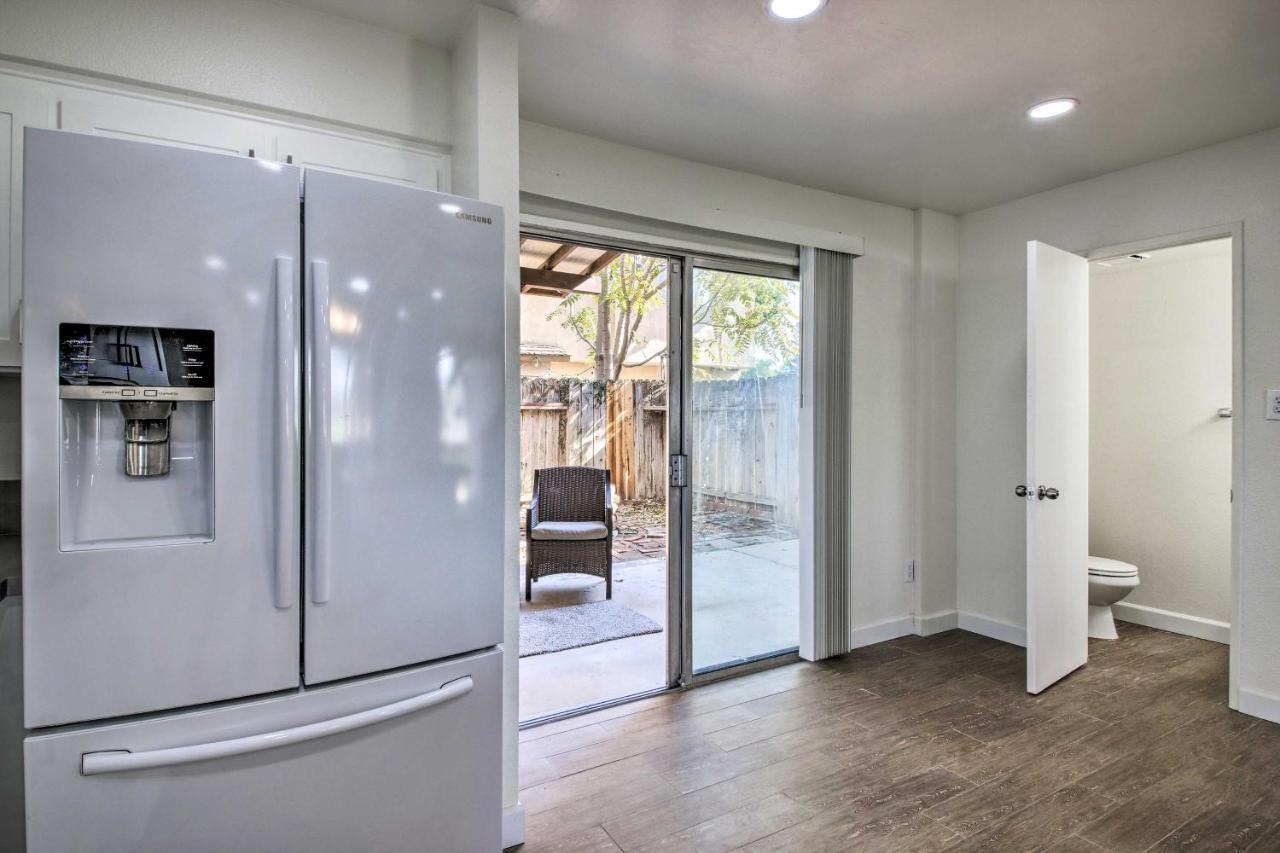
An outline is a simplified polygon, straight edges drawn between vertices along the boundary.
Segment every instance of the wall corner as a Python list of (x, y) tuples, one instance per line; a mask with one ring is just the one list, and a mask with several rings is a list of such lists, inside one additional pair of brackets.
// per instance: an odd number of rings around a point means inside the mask
[(943, 631), (957, 608), (956, 517), (956, 299), (959, 280), (959, 217), (926, 209), (914, 210), (914, 411), (912, 488), (914, 506), (912, 555), (916, 562), (914, 614), (922, 627)]

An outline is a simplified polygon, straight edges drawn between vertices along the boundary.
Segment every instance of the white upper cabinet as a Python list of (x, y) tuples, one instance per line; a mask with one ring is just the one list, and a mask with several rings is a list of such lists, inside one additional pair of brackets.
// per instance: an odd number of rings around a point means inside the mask
[(24, 127), (57, 127), (64, 130), (194, 149), (234, 156), (252, 156), (441, 191), (449, 190), (450, 157), (426, 146), (341, 131), (315, 128), (158, 95), (0, 72), (0, 369), (21, 366), (22, 139)]
[(384, 180), (436, 191), (448, 191), (448, 156), (403, 144), (392, 144), (339, 133), (282, 126), (276, 130), (276, 159), (302, 166), (340, 172), (354, 176)]
[(98, 92), (87, 92), (81, 97), (68, 97), (60, 100), (60, 129), (130, 140), (155, 143), (238, 156), (265, 156), (270, 139), (267, 126), (259, 121), (187, 105), (132, 96)]
[(0, 310), (0, 368), (21, 366), (21, 308), (22, 192), (23, 132), (25, 127), (48, 127), (55, 102), (52, 96), (43, 96), (38, 92), (0, 80)]

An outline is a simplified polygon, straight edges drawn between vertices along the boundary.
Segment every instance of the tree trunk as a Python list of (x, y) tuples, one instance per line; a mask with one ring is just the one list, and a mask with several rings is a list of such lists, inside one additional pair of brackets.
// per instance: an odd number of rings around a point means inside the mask
[(598, 298), (595, 351), (595, 379), (600, 380), (608, 380), (611, 375), (610, 355), (611, 351), (610, 332), (610, 312), (607, 299), (609, 284), (609, 273), (605, 270), (600, 277), (600, 293)]

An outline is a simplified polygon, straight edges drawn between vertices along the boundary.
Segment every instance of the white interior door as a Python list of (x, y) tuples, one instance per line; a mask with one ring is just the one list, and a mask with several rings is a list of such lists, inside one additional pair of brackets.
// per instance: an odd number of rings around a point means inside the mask
[(1027, 692), (1039, 693), (1087, 662), (1088, 577), (1088, 447), (1089, 427), (1088, 268), (1086, 259), (1036, 241), (1028, 242), (1027, 467), (1026, 489)]

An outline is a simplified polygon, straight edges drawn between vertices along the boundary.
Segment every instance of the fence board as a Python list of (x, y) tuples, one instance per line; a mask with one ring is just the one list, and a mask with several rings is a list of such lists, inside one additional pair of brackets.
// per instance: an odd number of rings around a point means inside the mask
[[(594, 380), (526, 377), (522, 379), (521, 441), (521, 490), (530, 493), (534, 469), (569, 464), (611, 468), (618, 500), (662, 499), (667, 491), (667, 406), (665, 382), (658, 380), (628, 380), (612, 383)], [(693, 385), (691, 413), (694, 452), (691, 461), (691, 484), (701, 498), (718, 501), (737, 509), (767, 515), (779, 523), (795, 524), (798, 511), (798, 380), (792, 374), (763, 379), (697, 380)]]

